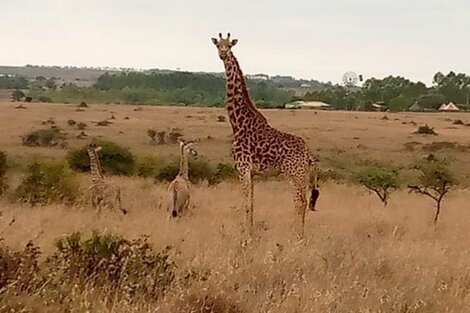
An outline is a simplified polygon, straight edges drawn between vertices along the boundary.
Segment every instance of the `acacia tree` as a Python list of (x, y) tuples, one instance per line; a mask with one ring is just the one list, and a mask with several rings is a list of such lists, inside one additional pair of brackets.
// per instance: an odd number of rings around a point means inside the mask
[(21, 101), (25, 96), (24, 92), (20, 91), (22, 90), (17, 89), (13, 91), (11, 95), (13, 101)]
[(357, 177), (357, 181), (371, 192), (376, 194), (385, 207), (387, 206), (390, 196), (391, 192), (398, 189), (400, 186), (399, 179), (399, 175), (397, 170), (389, 166), (383, 165), (376, 163), (366, 167), (358, 173)]
[(418, 184), (408, 186), (411, 192), (414, 192), (418, 194), (424, 195), (432, 199), (436, 204), (436, 209), (434, 217), (434, 224), (438, 221), (440, 214), (443, 200), (453, 186), (457, 184), (457, 182), (453, 174), (448, 167), (446, 162), (431, 155), (418, 163), (414, 168), (420, 172), (418, 179)]

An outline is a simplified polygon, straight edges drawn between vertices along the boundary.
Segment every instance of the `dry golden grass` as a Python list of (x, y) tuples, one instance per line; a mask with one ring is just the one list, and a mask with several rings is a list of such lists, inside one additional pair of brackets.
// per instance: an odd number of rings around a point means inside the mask
[[(123, 206), (130, 211), (128, 216), (107, 212), (98, 218), (90, 207), (73, 208), (55, 205), (33, 208), (0, 201), (0, 235), (11, 248), (20, 249), (31, 239), (41, 247), (43, 259), (52, 253), (54, 240), (64, 234), (79, 230), (87, 233), (94, 229), (118, 233), (130, 239), (146, 233), (157, 250), (171, 244), (171, 257), (178, 265), (180, 273), (191, 270), (206, 277), (188, 284), (175, 284), (165, 296), (156, 303), (127, 304), (126, 299), (115, 299), (107, 304), (90, 289), (71, 294), (67, 302), (76, 305), (75, 312), (395, 312), (467, 312), (470, 305), (470, 252), (468, 199), (470, 194), (469, 190), (454, 190), (444, 202), (442, 217), (437, 227), (432, 224), (433, 203), (424, 198), (401, 191), (393, 194), (388, 208), (383, 208), (375, 197), (359, 187), (338, 185), (331, 183), (323, 185), (317, 213), (307, 212), (305, 243), (297, 244), (291, 229), (294, 212), (290, 193), (286, 184), (281, 182), (263, 182), (255, 184), (255, 215), (258, 239), (245, 246), (239, 227), (243, 219), (240, 188), (236, 182), (226, 182), (211, 188), (203, 184), (195, 186), (193, 198), (194, 208), (191, 215), (177, 221), (167, 219), (163, 201), (166, 185), (155, 185), (151, 180), (112, 177), (113, 181), (123, 186)], [(228, 159), (230, 129), (227, 123), (217, 122), (217, 115), (225, 114), (223, 110), (214, 109), (145, 107), (143, 111), (133, 111), (134, 106), (93, 106), (83, 112), (74, 112), (75, 107), (64, 105), (30, 105), (20, 112), (7, 103), (0, 106), (0, 147), (19, 157), (40, 156), (64, 156), (64, 149), (32, 149), (21, 146), (18, 136), (39, 126), (40, 122), (52, 116), (62, 126), (70, 118), (85, 122), (91, 127), (86, 132), (93, 136), (101, 136), (129, 146), (139, 153), (176, 153), (176, 146), (151, 147), (145, 134), (147, 128), (167, 129), (180, 127), (187, 138), (202, 139), (198, 147), (198, 152), (215, 160)], [(413, 155), (403, 153), (403, 144), (409, 141), (431, 142), (435, 140), (469, 144), (466, 135), (470, 128), (460, 127), (456, 129), (440, 114), (388, 114), (389, 121), (380, 120), (384, 113), (306, 112), (266, 111), (267, 116), (274, 126), (305, 136), (311, 147), (320, 149), (319, 153), (328, 156), (338, 149), (349, 151), (361, 143), (366, 149), (355, 152), (379, 159), (408, 161)], [(400, 123), (409, 120), (432, 125), (439, 134), (439, 139), (412, 135), (416, 127)], [(66, 304), (44, 305), (38, 297), (20, 299), (40, 312), (62, 312)], [(108, 127), (91, 126), (93, 121), (100, 121), (111, 116), (111, 111), (115, 112), (116, 120)], [(462, 168), (468, 168), (463, 152), (455, 156)], [(83, 144), (83, 140), (71, 140), (71, 145)], [(459, 115), (459, 119), (470, 119), (470, 115)], [(89, 177), (83, 176), (84, 189)], [(216, 139), (205, 139), (209, 134)]]

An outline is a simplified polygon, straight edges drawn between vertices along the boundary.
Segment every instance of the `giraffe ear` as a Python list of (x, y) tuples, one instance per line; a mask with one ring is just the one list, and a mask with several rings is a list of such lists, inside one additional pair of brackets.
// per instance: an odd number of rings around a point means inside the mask
[(231, 45), (234, 46), (238, 43), (238, 39), (234, 39), (231, 41)]
[(217, 45), (218, 42), (216, 38), (211, 38), (213, 44)]

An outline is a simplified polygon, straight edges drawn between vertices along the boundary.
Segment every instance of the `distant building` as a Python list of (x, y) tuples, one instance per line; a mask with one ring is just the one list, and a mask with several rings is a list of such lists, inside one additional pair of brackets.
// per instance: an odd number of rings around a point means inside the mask
[(376, 103), (372, 104), (372, 107), (374, 111), (386, 111), (387, 109), (388, 108), (384, 105), (378, 104), (379, 103)]
[(250, 74), (246, 75), (247, 78), (253, 80), (268, 80), (269, 78), (269, 76), (265, 74), (257, 74), (251, 75)]
[(323, 102), (317, 101), (293, 101), (293, 102), (285, 104), (285, 108), (292, 109), (327, 109), (331, 108), (331, 105)]
[(310, 88), (311, 86), (312, 85), (305, 83), (303, 83), (299, 86), (302, 88)]
[(459, 111), (459, 109), (453, 102), (449, 102), (448, 104), (443, 103), (439, 108), (438, 111), (452, 112), (453, 111)]

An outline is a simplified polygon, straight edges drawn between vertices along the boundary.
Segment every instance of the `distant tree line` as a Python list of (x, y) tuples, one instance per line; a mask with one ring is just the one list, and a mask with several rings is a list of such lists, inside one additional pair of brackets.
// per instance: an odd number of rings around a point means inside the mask
[(305, 94), (302, 100), (320, 101), (328, 103), (339, 109), (346, 109), (353, 110), (358, 109), (371, 110), (374, 103), (383, 104), (390, 110), (398, 111), (405, 110), (416, 102), (422, 109), (437, 109), (442, 103), (451, 101), (457, 104), (463, 104), (468, 105), (470, 101), (470, 76), (462, 73), (457, 74), (451, 71), (446, 75), (439, 72), (434, 75), (432, 87), (427, 87), (423, 82), (414, 82), (399, 76), (389, 76), (382, 79), (371, 78), (365, 81), (362, 87), (348, 88), (336, 85), (326, 89)]
[[(470, 105), (470, 76), (463, 73), (450, 72), (446, 75), (440, 72), (434, 75), (432, 87), (427, 87), (423, 82), (415, 82), (400, 76), (389, 76), (382, 79), (372, 78), (366, 80), (361, 87), (345, 87), (340, 85), (322, 84), (316, 81), (295, 80), (291, 77), (276, 76), (272, 77), (265, 76), (261, 79), (247, 79), (247, 84), (252, 98), (258, 107), (264, 108), (275, 107), (282, 107), (285, 103), (295, 100), (322, 101), (331, 104), (335, 109), (354, 110), (373, 110), (373, 104), (383, 104), (389, 109), (395, 111), (407, 110), (414, 102), (424, 109), (435, 109), (445, 102)], [(57, 87), (55, 78), (36, 77), (30, 81), (23, 76), (7, 77), (0, 77), (0, 89), (23, 89), (30, 88), (28, 95), (36, 99), (47, 99), (54, 102), (126, 103), (135, 104), (173, 104), (215, 106), (223, 106), (225, 102), (225, 77), (220, 74), (161, 71), (153, 72), (124, 72), (111, 74), (107, 73), (100, 76), (92, 87), (79, 87), (72, 83)], [(317, 90), (302, 94), (301, 82), (313, 86)]]
[(7, 76), (0, 76), (0, 89), (27, 89), (29, 85), (28, 79), (22, 76), (11, 76), (13, 77)]

